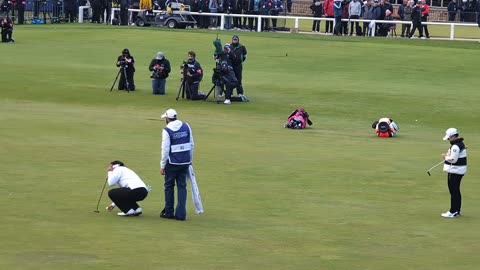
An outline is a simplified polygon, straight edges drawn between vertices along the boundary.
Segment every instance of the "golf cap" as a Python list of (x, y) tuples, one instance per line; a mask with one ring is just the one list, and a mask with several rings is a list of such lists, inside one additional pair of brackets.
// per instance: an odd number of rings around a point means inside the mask
[(177, 112), (173, 109), (167, 109), (165, 113), (161, 115), (161, 118), (168, 118), (170, 119), (177, 118)]
[(158, 52), (156, 58), (156, 59), (161, 60), (165, 57), (164, 56), (163, 52)]
[(224, 48), (230, 48), (230, 44), (228, 43), (227, 42), (224, 46)]
[(449, 140), (447, 139), (454, 135), (457, 135), (458, 134), (458, 130), (455, 128), (450, 128), (446, 130), (445, 135), (443, 138), (443, 140)]
[(232, 40), (239, 40), (239, 36), (237, 35), (233, 35)]

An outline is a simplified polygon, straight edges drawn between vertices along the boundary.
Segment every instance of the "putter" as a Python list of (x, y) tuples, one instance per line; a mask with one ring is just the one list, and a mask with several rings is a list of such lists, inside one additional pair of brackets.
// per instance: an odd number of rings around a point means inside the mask
[(443, 159), (442, 161), (430, 168), (427, 172), (428, 175), (431, 176), (430, 172), (435, 168), (444, 163)]
[(105, 180), (100, 196), (97, 203), (96, 210), (93, 212), (98, 213), (99, 213), (99, 204), (101, 200), (103, 194), (107, 181), (108, 180)]

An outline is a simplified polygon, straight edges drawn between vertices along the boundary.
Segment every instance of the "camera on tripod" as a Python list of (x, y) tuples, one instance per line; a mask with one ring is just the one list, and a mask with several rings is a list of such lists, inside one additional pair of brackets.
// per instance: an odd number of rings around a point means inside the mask
[(212, 83), (216, 85), (222, 85), (222, 80), (223, 72), (222, 67), (218, 62), (215, 68), (213, 68)]
[[(150, 78), (155, 79), (165, 79), (167, 77), (164, 73), (164, 65), (162, 64), (159, 65), (157, 64), (154, 69), (154, 71)], [(158, 69), (157, 67), (158, 65)]]

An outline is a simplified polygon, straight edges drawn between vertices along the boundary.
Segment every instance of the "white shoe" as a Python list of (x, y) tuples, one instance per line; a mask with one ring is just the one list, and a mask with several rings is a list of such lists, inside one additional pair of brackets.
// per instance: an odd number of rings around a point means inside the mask
[(122, 212), (120, 212), (116, 215), (121, 216), (131, 216), (135, 214), (135, 210), (131, 209), (126, 213)]
[(224, 102), (224, 104), (231, 104), (231, 101), (228, 99), (227, 98)]
[(140, 207), (139, 207), (134, 211), (134, 215), (137, 216), (141, 215), (143, 211), (144, 210)]
[(455, 218), (459, 216), (460, 216), (458, 212), (452, 213), (449, 211), (446, 212), (441, 214), (442, 217), (449, 218)]

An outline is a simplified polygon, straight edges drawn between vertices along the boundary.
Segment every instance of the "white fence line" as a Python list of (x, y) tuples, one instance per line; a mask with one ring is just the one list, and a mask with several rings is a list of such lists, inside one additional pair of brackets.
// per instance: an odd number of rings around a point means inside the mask
[[(300, 20), (315, 21), (313, 20), (324, 21), (333, 21), (335, 27), (335, 18), (311, 17), (287, 16), (257, 15), (237, 14), (214, 13), (194, 12), (190, 12), (189, 15), (208, 16), (214, 16), (221, 17), (219, 30), (225, 30), (224, 26), (226, 17), (237, 17), (256, 18), (258, 19), (257, 28), (257, 33), (262, 31), (261, 27), (263, 19), (277, 19), (294, 20), (294, 28), (292, 32), (298, 32)], [(463, 23), (441, 22), (422, 22), (422, 24), (431, 25), (437, 25), (450, 26), (450, 33), (449, 40), (455, 40), (455, 26), (479, 27), (474, 23)], [(412, 21), (386, 20), (376, 20), (354, 19), (342, 19), (343, 22), (373, 22), (374, 24), (378, 23), (399, 24), (412, 24)], [(79, 11), (78, 22), (83, 24), (83, 10), (92, 8), (89, 6), (80, 6)], [(143, 11), (142, 9), (128, 9), (129, 24), (136, 21), (132, 17), (133, 12)], [(112, 8), (110, 22), (112, 24), (115, 13), (121, 9), (119, 8)], [(152, 11), (158, 13), (163, 11), (157, 10)], [(372, 36), (375, 36), (375, 31), (372, 31)]]

